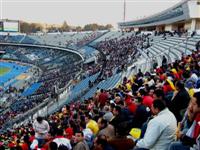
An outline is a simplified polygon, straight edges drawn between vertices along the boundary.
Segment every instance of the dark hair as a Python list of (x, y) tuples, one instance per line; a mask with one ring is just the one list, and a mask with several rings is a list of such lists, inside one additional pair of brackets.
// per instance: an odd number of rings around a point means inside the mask
[(113, 103), (111, 103), (110, 106), (111, 108), (115, 108), (115, 104)]
[(88, 113), (90, 112), (86, 113), (85, 117), (89, 117), (87, 118), (92, 119), (92, 116)]
[(81, 134), (84, 138), (84, 133), (82, 131), (78, 130), (77, 129), (76, 133), (81, 133)]
[(5, 148), (2, 144), (2, 146), (0, 146), (0, 150), (5, 150)]
[(104, 124), (106, 127), (108, 123), (107, 120), (106, 120), (102, 118), (101, 119), (101, 124)]
[(121, 107), (117, 105), (117, 106), (114, 107), (116, 111), (119, 111), (117, 112), (121, 113)]
[(62, 136), (63, 134), (63, 129), (59, 128), (57, 130), (57, 135)]
[(58, 150), (69, 150), (68, 147), (62, 144), (58, 147)]
[(197, 100), (196, 102), (198, 106), (199, 108), (200, 106), (200, 92), (196, 92), (195, 94), (194, 92), (193, 98), (194, 96)]
[(37, 118), (37, 122), (41, 123), (43, 119), (43, 117), (39, 116)]
[(159, 109), (161, 111), (165, 109), (166, 107), (166, 105), (164, 101), (159, 99), (157, 99), (153, 101), (153, 107)]
[(30, 130), (30, 135), (33, 136), (35, 135), (35, 131), (33, 129), (31, 132)]
[(148, 95), (147, 94), (147, 93), (144, 89), (140, 89), (139, 92), (142, 96)]
[(121, 100), (116, 104), (124, 106), (122, 105), (124, 105), (124, 101), (122, 100)]
[(181, 81), (177, 81), (176, 83), (176, 87), (177, 87), (181, 90), (185, 88), (184, 83)]
[(52, 150), (57, 150), (58, 146), (57, 143), (53, 142), (50, 142), (49, 144), (49, 148)]
[(134, 101), (140, 103), (144, 102), (143, 101), (142, 97), (139, 97), (139, 96), (135, 98)]
[(160, 98), (164, 99), (165, 95), (163, 90), (161, 89), (156, 89), (154, 92), (154, 94), (158, 97), (162, 97)]
[(30, 144), (29, 137), (28, 135), (25, 135), (23, 139), (25, 143)]
[(83, 121), (80, 122), (80, 127), (84, 129), (86, 128), (86, 123)]
[(96, 141), (97, 144), (99, 144), (104, 148), (107, 144), (107, 140), (102, 138), (99, 136), (98, 137)]

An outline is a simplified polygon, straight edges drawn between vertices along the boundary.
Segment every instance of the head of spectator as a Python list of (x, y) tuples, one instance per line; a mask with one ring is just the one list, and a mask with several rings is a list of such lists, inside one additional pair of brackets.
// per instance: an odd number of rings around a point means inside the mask
[(53, 142), (50, 142), (49, 145), (49, 150), (57, 150), (58, 148), (58, 147), (57, 143)]
[(196, 115), (198, 113), (200, 113), (200, 92), (198, 92), (194, 94), (192, 98), (191, 96), (191, 102), (190, 100), (189, 108), (190, 112)]
[(166, 108), (166, 105), (164, 101), (159, 99), (155, 99), (157, 100), (154, 100), (151, 108), (153, 114), (156, 115), (157, 115)]
[(177, 91), (185, 90), (184, 89), (185, 87), (183, 82), (181, 81), (177, 81), (175, 85)]
[(38, 116), (36, 120), (37, 120), (37, 122), (41, 124), (43, 120), (43, 117), (42, 116)]
[(100, 117), (100, 119), (99, 117), (97, 124), (98, 122), (98, 126), (100, 130), (106, 128), (108, 124), (107, 120), (104, 119)]
[(70, 150), (67, 146), (63, 145), (60, 145), (58, 148), (58, 150)]
[(108, 143), (106, 136), (102, 135), (99, 136), (95, 139), (94, 144), (95, 149), (102, 150), (107, 150), (105, 149), (113, 150), (113, 149)]
[(139, 93), (142, 97), (148, 95), (147, 91), (145, 89), (141, 89), (140, 88)]
[(82, 131), (77, 131), (75, 134), (75, 140), (77, 143), (80, 142), (84, 141), (84, 135)]
[(103, 109), (103, 110), (105, 113), (110, 111), (110, 110), (109, 106), (105, 105)]
[(138, 97), (134, 98), (134, 101), (136, 105), (138, 105), (142, 104), (143, 99), (141, 97)]
[(58, 136), (63, 136), (64, 132), (63, 133), (63, 129), (59, 128), (58, 127), (56, 134)]
[(85, 117), (85, 119), (86, 125), (92, 118), (91, 114), (87, 113)]
[(163, 90), (161, 89), (156, 89), (153, 94), (153, 98), (156, 99), (162, 99), (160, 100), (164, 99), (165, 95)]
[(113, 111), (113, 115), (116, 116), (120, 114), (121, 112), (121, 107), (117, 105), (117, 106), (114, 107)]

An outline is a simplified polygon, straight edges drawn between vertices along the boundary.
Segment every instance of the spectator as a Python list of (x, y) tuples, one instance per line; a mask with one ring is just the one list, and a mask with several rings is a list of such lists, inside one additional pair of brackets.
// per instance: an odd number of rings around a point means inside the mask
[(148, 91), (147, 93), (145, 89), (140, 89), (139, 92), (143, 99), (142, 102), (144, 105), (145, 106), (151, 108), (153, 102), (153, 98), (152, 97), (148, 95)]
[(192, 98), (191, 97), (190, 106), (190, 112), (191, 110), (194, 115), (194, 119), (193, 122), (191, 126), (186, 133), (184, 133), (179, 130), (178, 130), (177, 134), (177, 138), (181, 140), (180, 141), (172, 143), (169, 148), (169, 150), (189, 150), (191, 149), (189, 148), (194, 146), (192, 145), (199, 144), (199, 140), (197, 140), (200, 134), (200, 124), (199, 126), (200, 118), (200, 92), (197, 93), (196, 92)]
[(51, 142), (49, 145), (49, 150), (57, 150), (58, 147), (56, 143), (55, 142)]
[(101, 108), (103, 108), (104, 107), (106, 102), (108, 99), (108, 95), (106, 91), (102, 89), (101, 89), (100, 93), (101, 92), (98, 99), (100, 109)]
[(126, 126), (123, 125), (125, 124), (119, 124), (116, 129), (117, 135), (114, 137), (108, 140), (109, 145), (113, 147), (116, 150), (129, 150), (133, 148), (135, 144), (133, 140), (126, 137), (128, 129), (127, 130)]
[(84, 139), (84, 137), (83, 132), (79, 131), (78, 130), (75, 134), (76, 146), (75, 144), (74, 150), (89, 150), (89, 147), (87, 143)]
[(73, 149), (72, 148), (70, 142), (70, 140), (64, 137), (63, 134), (63, 130), (62, 129), (58, 129), (57, 131), (57, 135), (53, 141), (54, 142), (56, 143), (58, 147), (61, 145), (63, 145), (67, 147), (68, 149), (69, 150)]
[(148, 117), (150, 117), (150, 109), (148, 107), (144, 106), (142, 102), (142, 98), (141, 97), (137, 97), (135, 100), (136, 104), (137, 104), (137, 108), (133, 118), (133, 122), (132, 127), (135, 128), (142, 128), (143, 124), (147, 121)]
[(124, 122), (125, 121), (125, 117), (122, 112), (121, 109), (121, 107), (119, 106), (115, 106), (113, 112), (114, 117), (113, 118), (110, 122), (111, 126), (112, 125), (116, 128), (119, 124)]
[(167, 65), (167, 59), (164, 55), (162, 61), (162, 66), (165, 68)]
[(174, 114), (178, 122), (182, 120), (181, 112), (182, 110), (182, 112), (186, 110), (187, 107), (190, 100), (190, 97), (184, 86), (184, 83), (179, 81), (176, 83), (176, 87), (177, 91), (174, 92), (174, 97), (173, 97), (170, 105), (170, 109)]
[(38, 143), (39, 147), (43, 145), (45, 141), (46, 137), (47, 139), (48, 133), (50, 129), (49, 125), (47, 121), (42, 118), (44, 117), (38, 116), (36, 120), (35, 120), (33, 124), (33, 128), (35, 132), (35, 137), (38, 141), (39, 145)]
[(114, 150), (108, 143), (108, 142), (105, 136), (103, 135), (99, 135), (96, 139), (94, 145), (94, 150)]
[(85, 116), (86, 128), (92, 129), (91, 130), (95, 136), (97, 134), (99, 130), (98, 125), (96, 121), (92, 120), (92, 118), (90, 114), (88, 114)]
[(105, 135), (107, 139), (109, 139), (115, 136), (115, 133), (114, 128), (111, 124), (107, 124), (109, 123), (105, 120), (106, 119), (100, 118), (98, 120), (98, 126), (100, 130), (99, 129), (98, 135)]
[(109, 106), (105, 105), (107, 106), (104, 106), (104, 109), (105, 113), (103, 117), (103, 119), (107, 120), (109, 123), (113, 117), (113, 115), (111, 111), (110, 110)]
[(169, 145), (175, 138), (175, 133), (177, 125), (177, 122), (175, 116), (167, 109), (163, 100), (154, 100), (153, 104), (152, 105), (152, 112), (155, 116), (156, 115), (148, 124), (147, 129), (145, 133), (144, 138), (139, 140), (136, 145), (136, 149), (138, 150), (143, 149), (158, 149), (167, 150)]

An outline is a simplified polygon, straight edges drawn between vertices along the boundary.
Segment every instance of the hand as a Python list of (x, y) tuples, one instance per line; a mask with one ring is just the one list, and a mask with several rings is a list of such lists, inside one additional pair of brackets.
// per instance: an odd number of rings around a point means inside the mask
[(178, 91), (174, 91), (173, 96), (175, 97), (178, 93)]
[(177, 139), (180, 139), (183, 134), (181, 131), (177, 131), (176, 134)]

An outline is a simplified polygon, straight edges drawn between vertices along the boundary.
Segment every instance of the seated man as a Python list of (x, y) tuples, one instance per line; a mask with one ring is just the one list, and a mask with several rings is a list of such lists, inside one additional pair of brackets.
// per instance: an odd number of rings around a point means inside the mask
[(135, 149), (139, 150), (140, 149), (153, 149), (166, 150), (168, 149), (168, 145), (175, 139), (175, 133), (177, 125), (177, 122), (175, 117), (172, 112), (169, 111), (168, 108), (167, 109), (165, 103), (163, 100), (157, 99), (158, 100), (154, 100), (152, 106), (152, 113), (157, 116), (152, 119), (148, 123), (146, 132), (144, 136), (144, 138), (140, 139), (136, 144), (136, 145)]
[(194, 147), (192, 146), (200, 143), (197, 143), (197, 142), (199, 138), (200, 132), (200, 92), (196, 93), (195, 93), (193, 97), (191, 99), (189, 107), (188, 110), (194, 114), (194, 118), (193, 122), (191, 126), (185, 134), (183, 132), (179, 131), (177, 133), (177, 138), (181, 140), (180, 141), (172, 143), (169, 148), (169, 150), (190, 150), (190, 147)]

